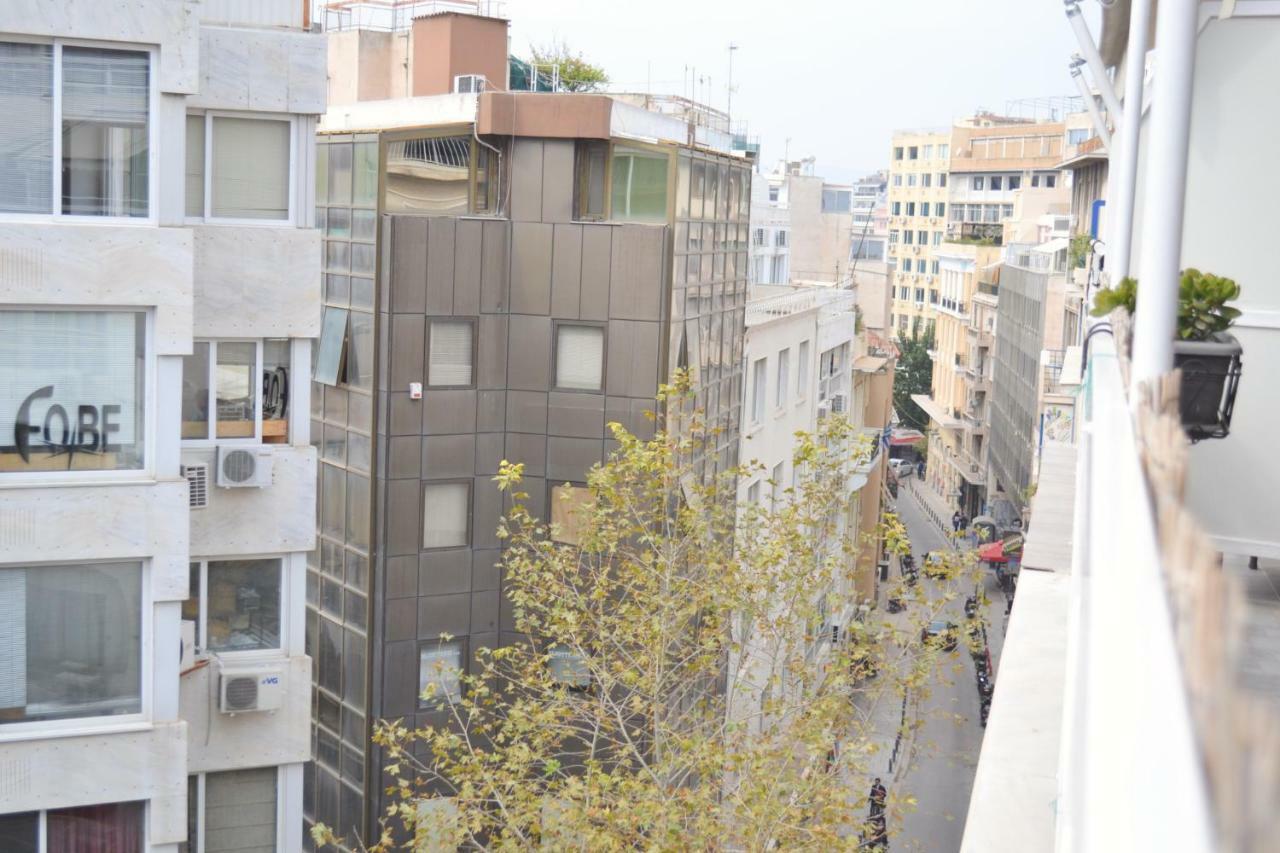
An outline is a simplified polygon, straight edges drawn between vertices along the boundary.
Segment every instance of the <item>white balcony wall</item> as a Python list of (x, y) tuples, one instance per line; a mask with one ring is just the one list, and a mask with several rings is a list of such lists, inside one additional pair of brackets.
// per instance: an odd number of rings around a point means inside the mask
[(203, 24), (218, 26), (235, 26), (269, 28), (299, 28), (303, 27), (304, 9), (311, 0), (202, 0), (200, 19)]
[(319, 335), (321, 313), (320, 274), (321, 239), (318, 230), (286, 227), (273, 228), (211, 225), (192, 227), (195, 237), (195, 336), (199, 338), (216, 337), (283, 337), (310, 338)]
[(1235, 279), (1243, 290), (1238, 304), (1244, 313), (1232, 330), (1243, 346), (1243, 369), (1230, 437), (1193, 446), (1187, 493), (1191, 507), (1221, 549), (1230, 553), (1280, 558), (1280, 495), (1274, 485), (1280, 481), (1280, 455), (1275, 452), (1274, 433), (1280, 421), (1280, 395), (1275, 394), (1275, 374), (1280, 362), (1280, 280), (1275, 271), (1274, 225), (1275, 167), (1267, 141), (1280, 134), (1280, 111), (1275, 109), (1275, 81), (1280, 79), (1280, 17), (1210, 20), (1200, 37), (1197, 49), (1181, 264)]
[(316, 452), (311, 446), (276, 445), (271, 447), (273, 484), (259, 488), (220, 488), (215, 485), (216, 453), (215, 448), (183, 449), (183, 462), (204, 462), (210, 464), (209, 505), (205, 508), (192, 510), (190, 514), (191, 554), (196, 558), (280, 553), (311, 550), (315, 544)]

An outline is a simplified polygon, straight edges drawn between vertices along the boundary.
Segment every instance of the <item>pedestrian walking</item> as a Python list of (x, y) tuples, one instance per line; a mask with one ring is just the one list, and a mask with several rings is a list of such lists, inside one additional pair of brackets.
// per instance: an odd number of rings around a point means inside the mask
[(917, 464), (916, 469), (918, 478), (923, 480), (925, 472), (925, 462), (921, 459)]
[(953, 532), (958, 533), (960, 530), (961, 515), (959, 511), (953, 513), (951, 520), (953, 528)]
[(876, 777), (873, 781), (869, 796), (870, 804), (870, 815), (873, 820), (884, 813), (887, 794), (887, 789), (883, 785), (880, 778)]

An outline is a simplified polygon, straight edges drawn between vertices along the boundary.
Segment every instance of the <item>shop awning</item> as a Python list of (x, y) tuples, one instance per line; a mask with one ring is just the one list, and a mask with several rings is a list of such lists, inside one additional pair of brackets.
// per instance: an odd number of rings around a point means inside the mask
[(910, 396), (940, 428), (949, 429), (959, 429), (963, 427), (963, 423), (959, 418), (953, 417), (948, 413), (928, 395), (914, 394)]
[(919, 430), (909, 429), (894, 429), (891, 434), (890, 441), (891, 446), (912, 446), (926, 439), (925, 434)]
[(1020, 555), (1023, 547), (1023, 537), (1019, 535), (1013, 535), (1002, 540), (987, 544), (979, 548), (978, 553), (979, 559), (988, 562), (1007, 562), (1010, 558)]

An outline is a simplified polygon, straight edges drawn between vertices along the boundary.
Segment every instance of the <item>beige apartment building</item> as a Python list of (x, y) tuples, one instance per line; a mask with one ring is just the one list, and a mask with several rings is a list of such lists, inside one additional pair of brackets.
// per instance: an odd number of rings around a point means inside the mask
[(939, 300), (939, 265), (935, 254), (945, 239), (952, 137), (951, 130), (938, 131), (903, 131), (895, 134), (892, 143), (888, 188), (890, 288), (892, 292), (890, 325), (897, 336), (910, 336), (917, 328), (922, 334), (935, 318), (935, 308)]

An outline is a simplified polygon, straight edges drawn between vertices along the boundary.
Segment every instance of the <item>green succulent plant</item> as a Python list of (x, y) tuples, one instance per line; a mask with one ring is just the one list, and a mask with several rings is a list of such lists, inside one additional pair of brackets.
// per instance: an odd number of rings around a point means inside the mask
[[(1232, 279), (1205, 273), (1193, 268), (1188, 268), (1182, 272), (1179, 287), (1178, 320), (1177, 336), (1180, 340), (1197, 341), (1207, 340), (1215, 334), (1226, 330), (1241, 314), (1240, 310), (1225, 304), (1238, 298), (1241, 291), (1240, 285)], [(1103, 289), (1096, 294), (1092, 316), (1103, 316), (1122, 306), (1132, 315), (1136, 306), (1138, 281), (1127, 276), (1113, 288)]]

